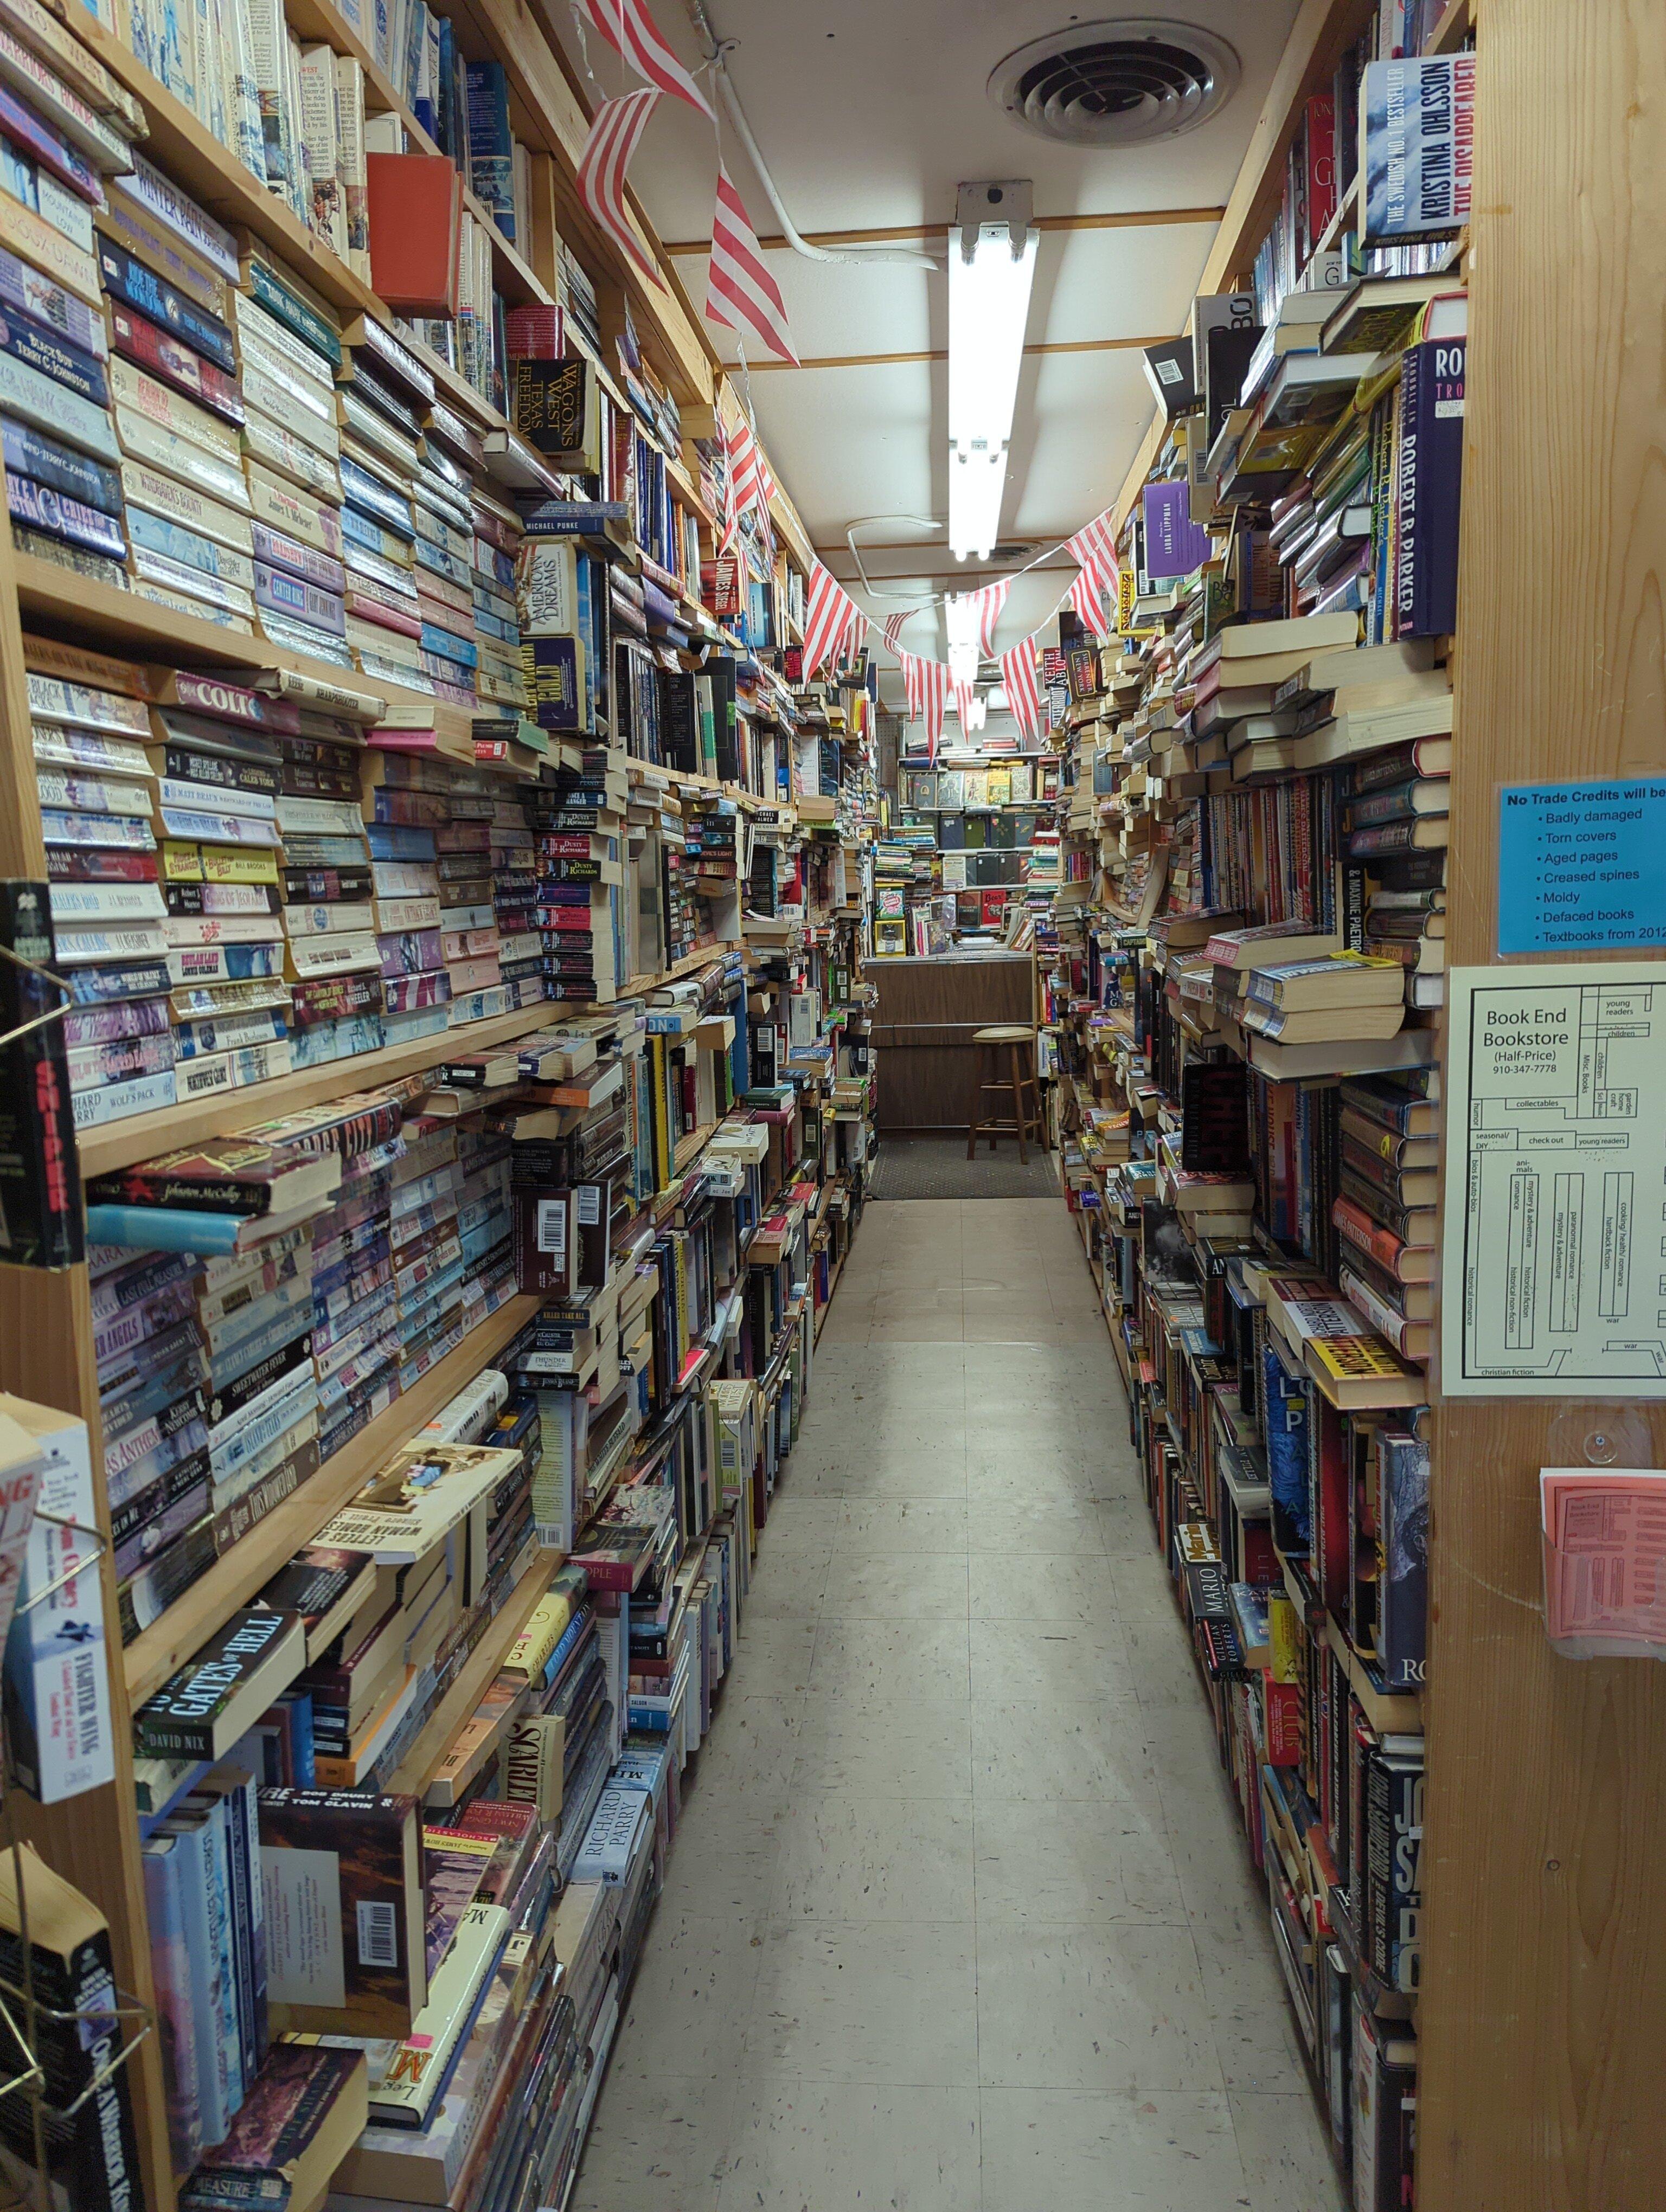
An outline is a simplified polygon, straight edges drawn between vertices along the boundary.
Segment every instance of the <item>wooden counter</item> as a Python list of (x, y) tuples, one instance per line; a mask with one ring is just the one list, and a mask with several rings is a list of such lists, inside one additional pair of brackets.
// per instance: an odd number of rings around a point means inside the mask
[(966, 1129), (973, 1066), (972, 1035), (982, 1026), (1034, 1023), (1033, 957), (1027, 952), (981, 951), (925, 957), (870, 959), (865, 977), (879, 985), (879, 1004), (872, 1038), (877, 1051), (878, 1127), (882, 1133)]

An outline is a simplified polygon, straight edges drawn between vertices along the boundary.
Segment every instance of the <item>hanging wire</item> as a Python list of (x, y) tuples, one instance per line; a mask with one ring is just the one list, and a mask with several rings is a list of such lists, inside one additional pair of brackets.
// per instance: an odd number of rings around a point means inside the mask
[(0, 943), (0, 957), (15, 967), (46, 981), (64, 994), (63, 1003), (0, 1035), (0, 1047), (9, 1046), (35, 1030), (64, 1018), (75, 1005), (73, 988), (64, 978)]

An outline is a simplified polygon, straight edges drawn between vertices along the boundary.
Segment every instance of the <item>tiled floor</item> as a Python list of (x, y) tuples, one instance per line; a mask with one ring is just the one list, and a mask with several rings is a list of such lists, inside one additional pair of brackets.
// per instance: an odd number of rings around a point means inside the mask
[(877, 1204), (868, 1208), (824, 1332), (802, 1434), (764, 1534), (739, 1662), (690, 1783), (683, 1824), (595, 2120), (573, 2212), (1338, 2212), (1340, 2199), (1190, 1662), (1140, 1499), (1120, 1382), (1074, 1232), (1060, 1201)]

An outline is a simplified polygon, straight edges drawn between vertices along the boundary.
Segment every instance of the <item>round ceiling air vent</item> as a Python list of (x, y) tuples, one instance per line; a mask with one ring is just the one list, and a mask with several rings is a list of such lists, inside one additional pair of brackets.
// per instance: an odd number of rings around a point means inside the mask
[(1232, 46), (1212, 33), (1171, 19), (1141, 16), (1072, 25), (1017, 49), (1000, 64), (988, 79), (988, 94), (1023, 128), (1052, 141), (1102, 147), (1121, 147), (1177, 136), (1198, 125), (1225, 105), (1239, 82), (1240, 64)]

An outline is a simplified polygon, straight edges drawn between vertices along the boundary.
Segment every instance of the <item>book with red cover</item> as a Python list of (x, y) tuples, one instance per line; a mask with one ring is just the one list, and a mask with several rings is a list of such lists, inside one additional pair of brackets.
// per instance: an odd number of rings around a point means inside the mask
[(373, 288), (388, 307), (399, 314), (449, 319), (457, 316), (462, 177), (446, 155), (370, 153), (365, 155)]

